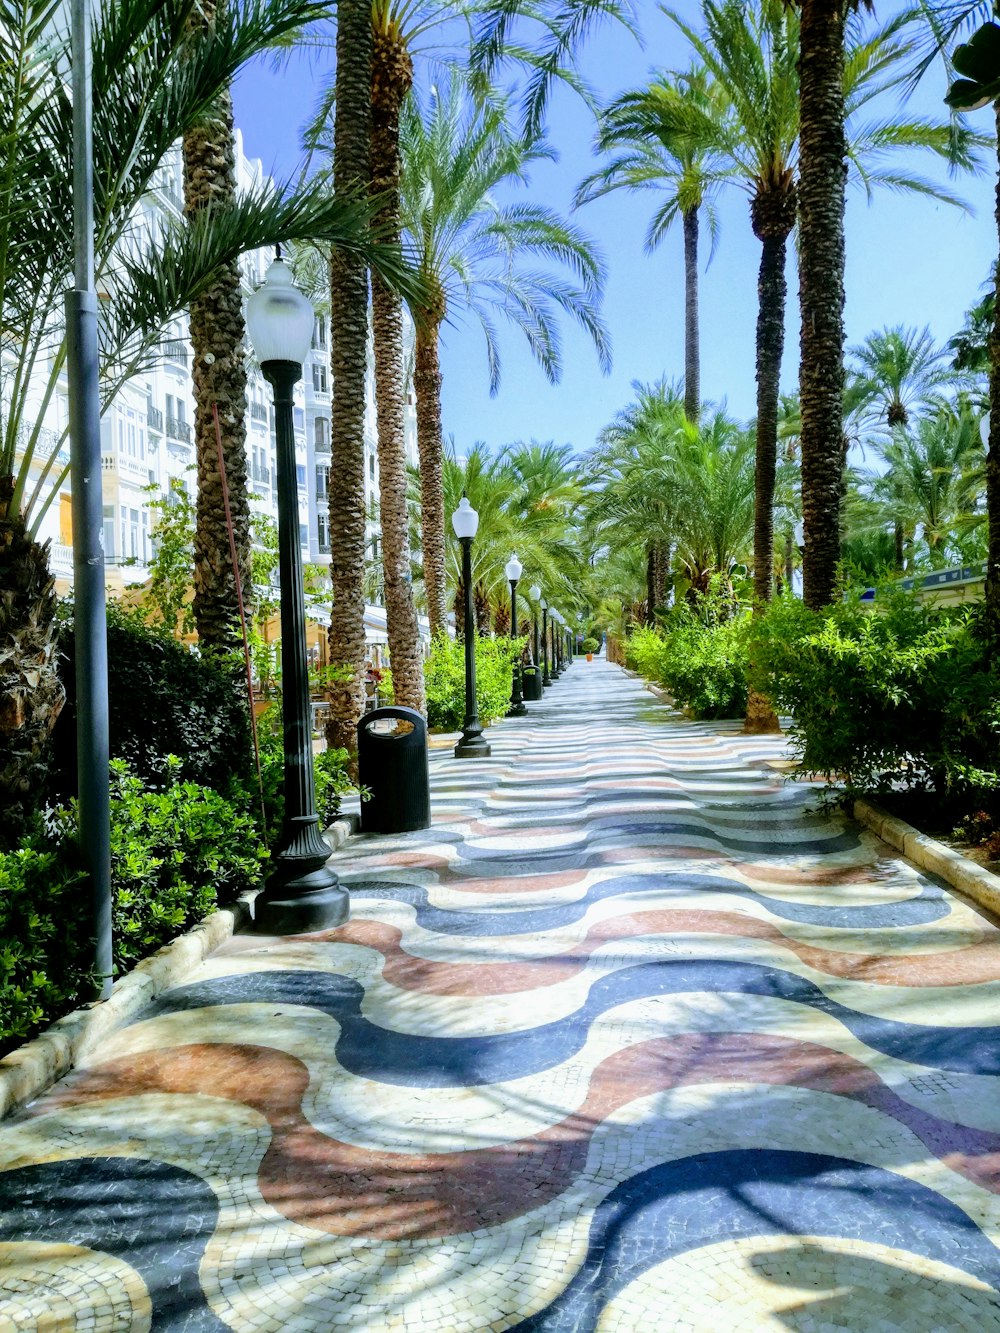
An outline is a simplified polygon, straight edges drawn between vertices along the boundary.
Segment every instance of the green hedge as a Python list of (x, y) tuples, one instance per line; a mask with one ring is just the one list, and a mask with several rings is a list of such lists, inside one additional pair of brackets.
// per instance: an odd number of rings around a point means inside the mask
[(747, 698), (747, 641), (749, 617), (742, 613), (726, 621), (705, 620), (695, 610), (682, 606), (673, 609), (664, 620), (662, 628), (637, 627), (625, 644), (625, 665), (665, 687), (679, 707), (687, 708), (698, 719), (741, 717), (745, 713)]
[[(428, 726), (439, 730), (452, 731), (462, 728), (465, 711), (465, 686), (464, 643), (440, 634), (433, 643), (429, 657), (425, 664), (425, 680)], [(524, 646), (524, 639), (496, 638), (476, 638), (477, 705), (480, 720), (483, 726), (506, 714), (510, 704), (513, 676), (513, 666)]]
[(959, 806), (970, 802), (995, 802), (1000, 780), (1000, 663), (992, 662), (978, 629), (978, 611), (947, 612), (924, 605), (906, 593), (880, 598), (878, 609), (867, 609), (855, 599), (815, 613), (793, 598), (778, 598), (753, 628), (754, 684), (794, 718), (790, 734), (803, 771), (845, 783), (848, 791), (881, 793), (897, 787), (931, 790)]

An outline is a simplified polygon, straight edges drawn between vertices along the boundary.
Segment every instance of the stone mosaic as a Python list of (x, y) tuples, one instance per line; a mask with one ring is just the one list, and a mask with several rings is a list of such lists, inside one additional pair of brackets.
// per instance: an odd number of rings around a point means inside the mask
[(642, 1330), (1000, 1330), (1000, 931), (854, 824), (819, 814), (811, 789), (782, 781), (782, 739), (742, 737), (737, 723), (687, 723), (608, 663), (577, 664), (527, 715), (491, 730), (492, 758), (475, 763), (432, 752), (435, 821), (425, 833), (353, 839), (336, 862), (352, 893), (352, 920), (333, 932), (285, 939), (234, 938), (35, 1104), (0, 1128), (0, 1333), (10, 1330), (404, 1330), (623, 1333)]

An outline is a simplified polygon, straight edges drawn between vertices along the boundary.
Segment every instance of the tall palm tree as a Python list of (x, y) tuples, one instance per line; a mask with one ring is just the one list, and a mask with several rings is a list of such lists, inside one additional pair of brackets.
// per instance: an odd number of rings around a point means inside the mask
[(680, 430), (675, 445), (675, 472), (678, 495), (677, 559), (681, 573), (695, 592), (706, 592), (713, 574), (729, 579), (734, 566), (744, 563), (751, 547), (755, 512), (755, 433), (738, 425), (723, 409), (717, 409), (697, 426), (687, 422)]
[[(231, 562), (226, 520), (226, 497), (232, 525), (240, 586), (247, 604), (252, 600), (250, 506), (247, 482), (245, 332), (240, 270), (236, 259), (219, 273), (213, 285), (193, 302), (188, 315), (192, 348), (197, 478), (193, 610), (201, 649), (208, 653), (226, 653), (239, 645), (239, 592)], [(232, 203), (236, 195), (234, 130), (231, 92), (226, 86), (198, 124), (191, 127), (183, 136), (184, 212), (189, 219), (218, 203)], [(190, 26), (210, 40), (219, 3), (205, 0), (191, 15)], [(225, 482), (225, 493), (214, 410), (216, 408)]]
[[(282, 240), (326, 239), (336, 250), (354, 249), (400, 283), (406, 278), (398, 253), (370, 244), (367, 204), (325, 197), (321, 190), (258, 188), (201, 210), (186, 224), (166, 225), (153, 252), (134, 245), (135, 216), (165, 157), (179, 138), (204, 120), (245, 61), (323, 13), (311, 0), (271, 0), (218, 13), (210, 42), (189, 24), (193, 0), (165, 0), (157, 4), (107, 0), (94, 13), (93, 48), (96, 270), (111, 297), (102, 313), (102, 396), (106, 408), (124, 382), (155, 359), (165, 327), (196, 300), (241, 253)], [(13, 0), (0, 8), (0, 45), (10, 56), (0, 62), (0, 352), (8, 369), (0, 434), (0, 586), (7, 590), (0, 602), (0, 806), (8, 817), (40, 783), (49, 733), (62, 702), (55, 664), (52, 586), (45, 547), (36, 540), (40, 523), (67, 476), (63, 433), (52, 448), (42, 449), (43, 434), (66, 362), (61, 303), (72, 278), (72, 110), (63, 79), (70, 45), (63, 18), (42, 0)]]
[[(416, 328), (415, 383), (421, 478), (422, 547), (427, 603), (432, 634), (442, 631), (445, 621), (445, 557), (447, 540), (443, 505), (440, 340), (446, 317), (472, 314), (484, 330), (492, 393), (499, 387), (500, 355), (494, 316), (498, 312), (520, 329), (550, 381), (557, 380), (562, 366), (557, 314), (561, 310), (576, 319), (592, 336), (603, 369), (609, 366), (608, 340), (598, 309), (604, 271), (588, 239), (553, 212), (535, 204), (500, 205), (493, 194), (501, 185), (524, 183), (528, 166), (549, 153), (538, 140), (527, 142), (511, 130), (503, 104), (472, 101), (457, 80), (448, 80), (425, 109), (414, 96), (404, 105), (401, 121), (402, 184), (401, 209), (404, 231), (428, 295), (413, 307)], [(528, 265), (539, 259), (556, 261), (571, 270), (573, 280)]]
[(936, 347), (928, 326), (921, 331), (895, 326), (868, 335), (864, 342), (850, 349), (853, 389), (860, 406), (890, 427), (908, 427), (912, 411), (927, 408), (940, 400), (940, 391), (946, 387), (953, 387), (958, 377), (948, 361), (948, 349)]
[[(409, 566), (405, 432), (405, 400), (407, 376), (403, 348), (403, 309), (399, 293), (372, 275), (372, 321), (378, 442), (380, 511), (382, 541), (381, 564), (395, 702), (423, 711), (425, 704), (423, 662)], [(399, 122), (401, 107), (412, 85), (413, 71), (406, 20), (413, 8), (390, 0), (374, 0), (372, 11), (371, 191), (381, 204), (375, 222), (395, 243), (400, 239), (400, 171)]]
[[(364, 428), (368, 333), (368, 271), (361, 256), (333, 253), (330, 265), (331, 356), (332, 392), (331, 417), (331, 473), (337, 480), (329, 489), (330, 567), (332, 598), (329, 644), (330, 662), (349, 668), (331, 686), (326, 738), (329, 746), (356, 752), (356, 728), (365, 704), (364, 668), (366, 644), (364, 620), (364, 583), (366, 540)], [(337, 11), (337, 56), (333, 156), (334, 196), (353, 191), (367, 191), (370, 179), (372, 26), (370, 0), (340, 0)]]
[(712, 150), (659, 132), (673, 117), (661, 114), (660, 105), (679, 99), (695, 99), (709, 116), (721, 108), (705, 67), (695, 66), (683, 73), (664, 71), (647, 88), (621, 94), (603, 113), (597, 143), (599, 151), (617, 154), (579, 185), (575, 202), (579, 205), (618, 189), (657, 191), (662, 198), (647, 231), (646, 250), (652, 253), (679, 217), (683, 235), (685, 311), (685, 411), (690, 421), (697, 421), (700, 410), (700, 336), (698, 287), (700, 214), (705, 211), (713, 243), (717, 235), (718, 216), (714, 200), (724, 170)]

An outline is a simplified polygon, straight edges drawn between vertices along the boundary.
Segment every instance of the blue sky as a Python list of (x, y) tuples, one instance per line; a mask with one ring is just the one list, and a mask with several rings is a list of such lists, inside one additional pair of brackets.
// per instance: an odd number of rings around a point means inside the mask
[[(683, 306), (681, 240), (679, 228), (650, 257), (642, 247), (653, 198), (619, 193), (582, 208), (574, 218), (594, 239), (609, 269), (604, 309), (613, 344), (614, 370), (603, 377), (589, 339), (567, 322), (564, 326), (564, 372), (559, 385), (549, 385), (515, 329), (504, 338), (504, 373), (499, 395), (490, 399), (483, 336), (473, 325), (447, 327), (442, 350), (444, 427), (462, 451), (479, 439), (495, 449), (519, 439), (555, 440), (585, 451), (601, 428), (632, 398), (631, 381), (681, 376), (683, 365)], [(979, 179), (963, 178), (952, 187), (975, 208), (973, 217), (931, 200), (880, 193), (870, 206), (857, 190), (849, 193), (846, 334), (852, 343), (885, 324), (928, 325), (940, 341), (954, 334), (996, 259), (997, 235), (993, 217), (995, 166)], [(750, 230), (746, 196), (735, 188), (720, 199), (722, 226), (716, 255), (701, 278), (702, 388), (704, 398), (727, 399), (731, 411), (744, 418), (755, 412), (754, 339), (759, 248)], [(279, 176), (291, 175), (300, 161), (299, 134), (330, 71), (325, 59), (297, 58), (279, 74), (261, 64), (244, 72), (234, 91), (236, 122), (243, 131), (246, 151)], [(603, 97), (640, 84), (652, 68), (688, 64), (686, 42), (650, 0), (639, 0), (644, 49), (625, 30), (606, 26), (593, 37), (582, 59), (585, 74)], [(555, 96), (549, 120), (549, 139), (560, 160), (535, 167), (527, 194), (548, 206), (568, 212), (576, 183), (593, 168), (593, 119), (580, 100), (564, 90)], [(793, 391), (797, 380), (797, 279), (791, 248), (788, 269), (789, 305), (782, 389)], [(907, 109), (936, 114), (945, 89), (943, 72), (934, 68)], [(930, 176), (938, 169), (918, 157), (910, 167)], [(991, 115), (980, 111), (974, 121), (984, 133), (991, 129)], [(686, 0), (680, 11), (694, 19), (697, 6)], [(878, 17), (884, 21), (898, 6), (881, 5)]]

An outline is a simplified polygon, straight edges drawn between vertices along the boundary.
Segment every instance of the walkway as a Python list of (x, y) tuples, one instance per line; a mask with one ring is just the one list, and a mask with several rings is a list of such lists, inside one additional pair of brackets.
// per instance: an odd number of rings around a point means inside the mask
[(428, 833), (353, 843), (342, 867), (355, 895), (352, 921), (321, 938), (235, 941), (19, 1120), (0, 1127), (0, 1214), (0, 1320), (0, 1330), (352, 1330), (477, 1333), (483, 1330), (900, 1330), (911, 1333), (1000, 1330), (1000, 1042), (1000, 934), (856, 827), (811, 812), (812, 792), (782, 784), (779, 740), (742, 738), (735, 724), (686, 724), (613, 665), (577, 663), (527, 718), (492, 729), (490, 762), (433, 757), (436, 823)]

